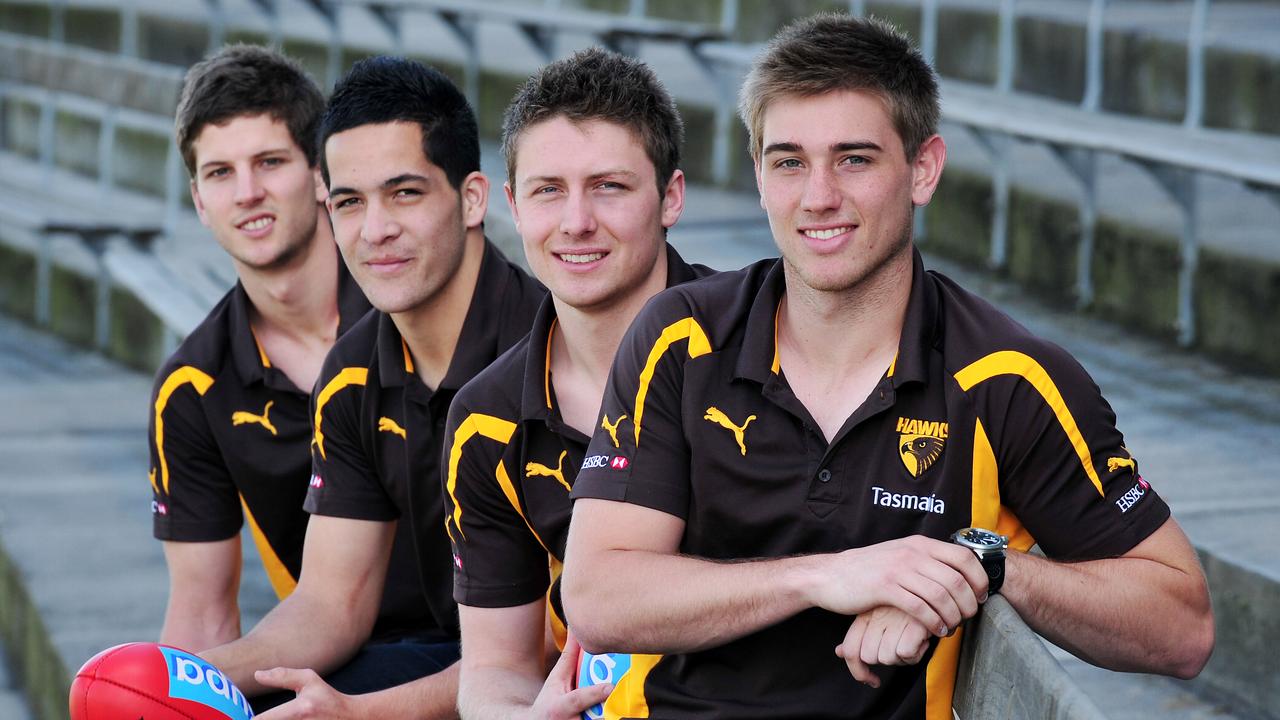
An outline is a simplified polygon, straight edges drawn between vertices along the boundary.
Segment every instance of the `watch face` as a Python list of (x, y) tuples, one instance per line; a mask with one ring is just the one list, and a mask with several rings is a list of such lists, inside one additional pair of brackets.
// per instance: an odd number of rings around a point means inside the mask
[(1003, 549), (1007, 543), (1007, 538), (992, 532), (979, 528), (967, 528), (956, 533), (955, 538), (959, 543), (978, 550), (997, 549)]

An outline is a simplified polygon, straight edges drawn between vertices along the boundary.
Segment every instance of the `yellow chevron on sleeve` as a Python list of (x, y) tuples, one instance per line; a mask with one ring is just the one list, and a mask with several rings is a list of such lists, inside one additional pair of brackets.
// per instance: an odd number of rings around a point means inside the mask
[(284, 565), (257, 522), (248, 505), (242, 493), (240, 499), (245, 517), (250, 528), (269, 580), (279, 600), (286, 599), (296, 588), (296, 580)]
[(690, 359), (712, 352), (712, 348), (706, 333), (694, 318), (686, 317), (667, 326), (650, 349), (645, 366), (640, 375), (633, 416), (633, 420), (636, 444), (638, 446), (641, 433), (641, 426), (645, 401), (657, 364), (673, 344), (681, 340), (688, 340), (687, 354)]
[[(472, 413), (460, 424), (454, 434), (450, 447), (446, 480), (446, 489), (453, 504), (454, 510), (452, 516), (446, 519), (446, 530), (450, 538), (455, 539), (450, 525), (450, 521), (464, 539), (460, 524), (462, 509), (456, 498), (457, 473), (464, 446), (472, 437), (479, 435), (505, 444), (509, 442), (516, 428), (515, 423), (492, 416), (476, 413)], [(500, 463), (496, 471), (506, 474), (505, 467)], [(501, 475), (499, 481), (501, 485)]]
[(345, 388), (352, 385), (364, 386), (367, 381), (368, 369), (363, 367), (345, 367), (328, 382), (317, 397), (316, 408), (314, 418), (314, 442), (322, 459), (326, 457), (324, 447), (324, 436), (322, 428), (323, 410), (325, 406), (336, 393)]
[(1016, 375), (1027, 381), (1042, 397), (1051, 409), (1074, 449), (1085, 473), (1101, 496), (1106, 496), (1094, 466), (1089, 448), (1063, 398), (1049, 374), (1036, 360), (1023, 353), (1015, 351), (999, 351), (983, 357), (956, 373), (955, 378), (965, 392), (978, 384), (1001, 375)]
[[(210, 375), (192, 366), (182, 366), (171, 373), (160, 386), (154, 406), (155, 418), (155, 441), (160, 467), (161, 484), (166, 496), (169, 492), (169, 470), (166, 456), (164, 452), (164, 423), (163, 414), (171, 395), (184, 385), (190, 383), (202, 397), (215, 382)], [(158, 495), (160, 488), (156, 487), (154, 474), (151, 478), (152, 488)]]

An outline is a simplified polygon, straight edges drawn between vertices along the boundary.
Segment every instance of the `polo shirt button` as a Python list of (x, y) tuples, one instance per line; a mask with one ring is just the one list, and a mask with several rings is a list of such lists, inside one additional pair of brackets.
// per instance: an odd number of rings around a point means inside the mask
[(831, 477), (831, 473), (829, 469), (823, 468), (818, 474), (818, 478), (821, 482), (826, 483), (830, 481)]

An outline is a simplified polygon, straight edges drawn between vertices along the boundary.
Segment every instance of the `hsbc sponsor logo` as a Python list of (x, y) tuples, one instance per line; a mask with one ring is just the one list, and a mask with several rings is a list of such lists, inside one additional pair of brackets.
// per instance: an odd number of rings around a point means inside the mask
[(606, 467), (617, 470), (625, 470), (629, 465), (630, 461), (625, 457), (618, 455), (603, 455), (598, 455), (586, 456), (580, 469), (585, 470)]
[(313, 474), (311, 477), (309, 484), (310, 487), (319, 489), (324, 487), (324, 482), (321, 476)]
[(1150, 484), (1139, 476), (1137, 483), (1115, 502), (1122, 514), (1127, 512), (1142, 499), (1150, 488)]
[(167, 515), (168, 511), (167, 506), (163, 503), (153, 500), (151, 503), (151, 509), (154, 514), (163, 515)]
[(610, 455), (592, 455), (585, 458), (581, 467), (582, 470), (605, 467), (609, 465)]

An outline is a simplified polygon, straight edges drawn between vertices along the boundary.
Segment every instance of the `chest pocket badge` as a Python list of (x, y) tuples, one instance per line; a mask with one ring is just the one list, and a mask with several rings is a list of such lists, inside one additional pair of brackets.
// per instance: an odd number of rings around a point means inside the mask
[(899, 418), (897, 428), (900, 433), (898, 447), (900, 457), (904, 465), (913, 478), (918, 477), (936, 462), (943, 452), (948, 432), (948, 424), (944, 422)]

